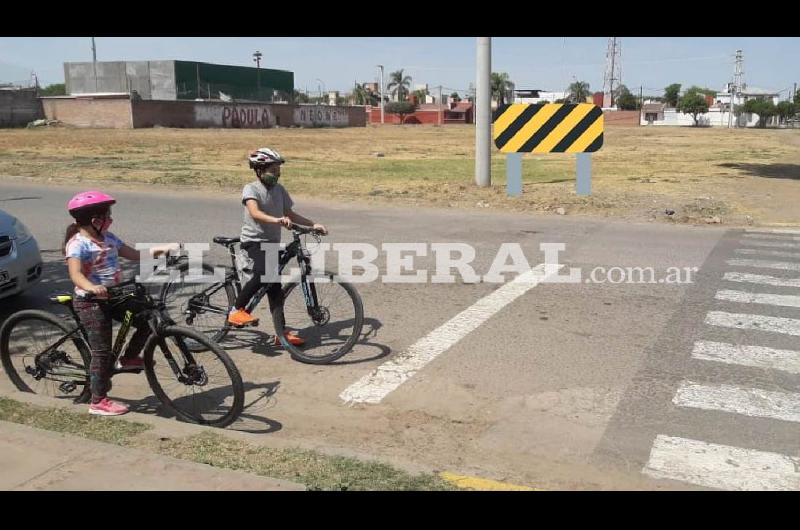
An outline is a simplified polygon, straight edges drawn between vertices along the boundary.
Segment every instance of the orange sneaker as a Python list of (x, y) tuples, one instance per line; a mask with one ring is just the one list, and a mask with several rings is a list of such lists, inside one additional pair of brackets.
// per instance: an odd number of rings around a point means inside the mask
[(248, 312), (242, 309), (238, 309), (231, 313), (228, 318), (228, 322), (236, 326), (252, 325), (256, 325), (258, 323), (258, 319), (249, 314)]
[[(296, 332), (291, 331), (287, 331), (284, 335), (289, 343), (295, 346), (302, 346), (305, 342), (305, 340), (299, 337)], [(281, 344), (279, 337), (275, 336), (274, 342), (276, 346)]]

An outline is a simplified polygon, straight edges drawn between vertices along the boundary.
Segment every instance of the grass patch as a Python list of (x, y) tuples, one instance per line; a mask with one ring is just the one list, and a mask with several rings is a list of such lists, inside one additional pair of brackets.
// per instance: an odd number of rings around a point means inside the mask
[(425, 473), (414, 475), (379, 461), (366, 461), (348, 457), (332, 456), (313, 451), (294, 449), (276, 449), (259, 446), (228, 438), (214, 432), (204, 432), (193, 436), (168, 439), (145, 434), (152, 426), (118, 418), (100, 418), (83, 413), (28, 404), (0, 396), (0, 420), (22, 424), (41, 429), (71, 434), (98, 441), (145, 450), (172, 457), (218, 467), (301, 483), (311, 490), (416, 490), (455, 490), (459, 489), (436, 475)]
[(211, 432), (201, 434), (178, 440), (158, 441), (160, 453), (217, 467), (244, 471), (261, 475), (289, 480), (305, 484), (310, 490), (392, 490), (452, 490), (457, 489), (436, 475), (430, 474), (413, 475), (384, 463), (373, 461), (364, 461), (348, 457), (330, 456), (316, 452), (296, 449), (277, 449), (255, 446)]
[(150, 429), (150, 425), (113, 418), (101, 418), (83, 413), (79, 413), (63, 409), (42, 407), (0, 397), (0, 420), (21, 424), (45, 430), (71, 434), (98, 441), (120, 445), (127, 445), (132, 438)]
[[(474, 126), (371, 126), (363, 128), (329, 129), (280, 128), (266, 131), (206, 129), (94, 129), (0, 130), (0, 175), (15, 175), (75, 182), (79, 180), (142, 183), (178, 188), (182, 186), (236, 189), (254, 178), (245, 161), (250, 149), (266, 144), (281, 151), (289, 161), (283, 169), (282, 183), (293, 193), (323, 198), (360, 199), (440, 206), (474, 208), (479, 202), (504, 211), (552, 211), (561, 206), (575, 204), (570, 212), (648, 218), (653, 208), (676, 207), (698, 196), (711, 196), (724, 203), (729, 215), (757, 211), (766, 222), (797, 223), (796, 204), (800, 203), (800, 180), (795, 177), (800, 167), (800, 130), (769, 130), (702, 128), (607, 127), (602, 150), (592, 155), (592, 194), (604, 205), (602, 213), (594, 210), (595, 203), (574, 197), (575, 156), (561, 154), (525, 155), (523, 159), (524, 196), (515, 199), (505, 198), (505, 155), (492, 148), (492, 187), (487, 189), (474, 186)], [(768, 206), (761, 197), (773, 195)], [(29, 155), (44, 152), (46, 157)]]

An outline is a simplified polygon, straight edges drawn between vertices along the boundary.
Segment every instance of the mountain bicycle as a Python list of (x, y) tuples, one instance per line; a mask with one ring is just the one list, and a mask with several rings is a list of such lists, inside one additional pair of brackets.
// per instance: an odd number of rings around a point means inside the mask
[[(150, 334), (143, 348), (144, 369), (149, 384), (157, 398), (180, 418), (189, 422), (219, 427), (229, 426), (241, 414), (244, 403), (244, 390), (240, 373), (226, 352), (202, 334), (192, 329), (175, 325), (162, 302), (150, 296), (142, 284), (130, 280), (108, 288), (110, 307), (123, 315), (122, 324), (113, 343), (112, 354), (115, 362), (123, 350), (123, 345), (132, 325), (150, 327)], [(43, 310), (22, 310), (11, 315), (0, 328), (0, 358), (3, 368), (15, 386), (21, 391), (70, 399), (77, 403), (88, 403), (90, 399), (89, 369), (91, 358), (87, 332), (73, 306), (73, 295), (65, 293), (54, 293), (49, 300), (66, 307), (71, 315), (57, 315)], [(116, 370), (112, 373), (140, 373), (142, 370)], [(202, 351), (188, 347), (187, 343), (202, 344)]]
[[(335, 361), (350, 351), (360, 336), (363, 324), (363, 304), (360, 296), (354, 287), (331, 272), (314, 272), (311, 266), (311, 255), (302, 236), (310, 236), (320, 243), (322, 233), (310, 227), (292, 225), (293, 240), (279, 253), (278, 262), (280, 275), (294, 258), (299, 268), (299, 277), (293, 277), (282, 286), (284, 296), (283, 329), (277, 329), (279, 325), (266, 310), (267, 321), (272, 323), (281, 345), (298, 361), (313, 364), (326, 364)], [(244, 283), (237, 264), (237, 245), (241, 244), (239, 238), (216, 236), (212, 241), (227, 248), (231, 261), (231, 267), (226, 267), (223, 281), (212, 283), (187, 282), (182, 280), (189, 267), (185, 259), (176, 266), (181, 278), (163, 283), (160, 296), (175, 320), (200, 331), (214, 342), (222, 342), (233, 327), (227, 318)], [(252, 315), (266, 294), (268, 287), (262, 285), (245, 308)], [(295, 334), (305, 340), (302, 346), (293, 345), (286, 338), (286, 332)], [(215, 268), (203, 263), (203, 270), (212, 274)]]

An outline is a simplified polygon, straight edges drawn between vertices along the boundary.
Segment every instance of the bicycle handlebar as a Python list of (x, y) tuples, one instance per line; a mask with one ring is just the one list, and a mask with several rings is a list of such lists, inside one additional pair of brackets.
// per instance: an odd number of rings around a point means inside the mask
[(293, 223), (290, 229), (291, 230), (300, 234), (311, 234), (324, 235), (321, 230), (306, 226), (295, 224)]

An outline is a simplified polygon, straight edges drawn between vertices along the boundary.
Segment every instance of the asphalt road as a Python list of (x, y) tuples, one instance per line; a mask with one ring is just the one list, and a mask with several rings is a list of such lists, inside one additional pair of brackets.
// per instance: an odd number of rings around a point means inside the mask
[[(545, 488), (656, 489), (800, 489), (800, 279), (800, 234), (748, 233), (740, 229), (641, 224), (595, 219), (318, 202), (295, 197), (296, 210), (330, 228), (329, 243), (467, 243), (476, 248), (475, 271), (485, 275), (502, 243), (518, 243), (532, 267), (545, 261), (539, 243), (564, 243), (561, 264), (582, 269), (581, 283), (543, 283), (522, 288), (491, 283), (358, 283), (365, 308), (365, 336), (352, 352), (332, 366), (301, 365), (255, 332), (239, 332), (228, 345), (248, 387), (248, 409), (234, 428), (286, 440), (340, 448), (454, 472)], [(238, 235), (242, 215), (237, 193), (221, 192), (110, 189), (117, 198), (112, 231), (128, 242), (210, 242), (214, 235)], [(0, 208), (20, 217), (36, 235), (47, 263), (43, 282), (18, 299), (0, 301), (0, 318), (19, 308), (48, 306), (42, 296), (54, 289), (70, 289), (59, 248), (68, 219), (63, 205), (79, 187), (46, 186), (9, 178), (0, 182)], [(595, 267), (654, 267), (657, 279), (666, 278), (668, 267), (697, 268), (692, 283), (586, 283)], [(115, 382), (114, 393), (142, 409), (160, 413), (143, 378), (127, 375)], [(385, 392), (379, 402), (344, 401), (342, 396), (366, 383)], [(386, 373), (402, 371), (402, 382), (385, 391)], [(417, 267), (435, 271), (433, 256), (415, 258)], [(210, 260), (224, 264), (224, 250), (215, 248)], [(382, 275), (387, 270), (383, 252), (376, 261)]]

